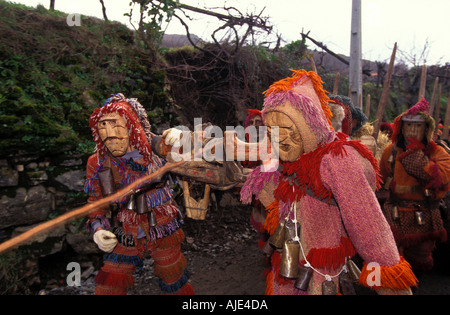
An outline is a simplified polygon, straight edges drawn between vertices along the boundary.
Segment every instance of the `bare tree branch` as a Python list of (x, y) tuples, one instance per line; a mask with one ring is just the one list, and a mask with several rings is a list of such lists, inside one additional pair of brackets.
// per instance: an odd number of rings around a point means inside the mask
[(108, 18), (106, 12), (106, 8), (104, 4), (104, 1), (102, 0), (100, 0), (101, 6), (102, 4), (102, 8), (103, 16), (105, 21), (108, 21)]
[[(347, 65), (349, 65), (349, 61), (346, 60), (342, 57), (338, 55), (329, 49), (322, 43), (315, 40), (309, 36), (309, 32), (305, 34), (302, 31), (301, 35), (304, 41), (305, 38), (310, 40), (311, 41), (316, 45), (324, 50), (331, 55), (336, 58), (340, 61)], [(371, 73), (370, 70), (367, 70), (363, 69), (363, 73), (370, 76)]]

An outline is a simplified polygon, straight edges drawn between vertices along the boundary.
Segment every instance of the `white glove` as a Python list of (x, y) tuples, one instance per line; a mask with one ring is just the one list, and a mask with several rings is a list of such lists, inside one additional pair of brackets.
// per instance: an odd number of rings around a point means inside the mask
[(172, 128), (165, 130), (162, 135), (162, 137), (166, 140), (164, 140), (166, 145), (171, 146), (173, 146), (176, 142), (181, 140), (183, 132), (182, 130), (175, 128)]
[(107, 252), (109, 253), (113, 251), (114, 247), (116, 246), (118, 242), (115, 235), (111, 232), (106, 230), (101, 229), (103, 230), (99, 230), (94, 233), (93, 238), (94, 241), (102, 251)]

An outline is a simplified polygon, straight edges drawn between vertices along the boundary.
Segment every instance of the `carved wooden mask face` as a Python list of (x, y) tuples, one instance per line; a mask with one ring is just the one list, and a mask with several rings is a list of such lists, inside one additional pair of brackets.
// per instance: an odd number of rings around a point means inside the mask
[(262, 126), (262, 119), (260, 115), (256, 115), (249, 120), (249, 125), (251, 126), (255, 126), (257, 128), (261, 126)]
[(426, 135), (427, 131), (427, 124), (424, 122), (417, 122), (403, 121), (402, 126), (402, 133), (406, 141), (408, 142), (408, 139), (412, 138), (416, 138), (421, 142), (422, 142)]
[(279, 139), (278, 143), (273, 143), (275, 150), (278, 150), (280, 160), (287, 162), (293, 162), (297, 160), (304, 152), (303, 143), (300, 133), (297, 127), (294, 123), (288, 116), (283, 113), (275, 111), (267, 113), (265, 117), (265, 125), (267, 126), (269, 137), (271, 136), (271, 129), (276, 126), (279, 127)]
[(112, 155), (118, 157), (122, 156), (129, 151), (129, 138), (128, 129), (125, 121), (123, 117), (116, 113), (110, 113), (112, 114), (107, 114), (100, 118), (98, 125), (98, 129), (100, 137), (103, 142)]

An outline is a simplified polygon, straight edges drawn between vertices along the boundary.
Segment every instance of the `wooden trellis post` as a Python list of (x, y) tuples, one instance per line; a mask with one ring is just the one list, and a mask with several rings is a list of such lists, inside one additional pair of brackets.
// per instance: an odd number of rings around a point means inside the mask
[(392, 76), (395, 59), (396, 52), (397, 48), (397, 43), (395, 43), (391, 57), (390, 62), (387, 73), (385, 79), (382, 94), (380, 100), (380, 102), (378, 106), (376, 115), (376, 119), (374, 123), (374, 130), (373, 137), (377, 140), (381, 122), (386, 105), (389, 94), (390, 85)]
[(450, 119), (450, 95), (449, 93), (448, 98), (447, 107), (446, 112), (444, 124), (444, 129), (442, 135), (442, 140), (448, 140), (449, 133)]

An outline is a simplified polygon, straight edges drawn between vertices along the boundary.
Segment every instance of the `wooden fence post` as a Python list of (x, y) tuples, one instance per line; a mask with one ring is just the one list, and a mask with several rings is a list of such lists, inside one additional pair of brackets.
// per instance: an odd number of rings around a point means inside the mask
[(448, 140), (449, 133), (450, 119), (450, 95), (449, 93), (448, 98), (447, 107), (446, 112), (444, 125), (444, 129), (442, 135), (442, 140)]
[(385, 79), (382, 94), (380, 100), (380, 102), (377, 109), (376, 118), (374, 122), (374, 130), (373, 137), (377, 140), (381, 122), (386, 105), (389, 94), (390, 85), (392, 76), (395, 59), (396, 52), (397, 48), (397, 43), (395, 43), (391, 57), (390, 62), (388, 69)]

